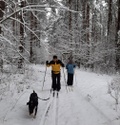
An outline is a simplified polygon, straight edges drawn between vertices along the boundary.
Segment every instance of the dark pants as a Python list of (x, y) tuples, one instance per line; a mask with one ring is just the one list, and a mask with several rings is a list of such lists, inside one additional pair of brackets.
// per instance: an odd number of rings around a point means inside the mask
[(60, 80), (60, 73), (56, 74), (55, 75), (52, 71), (52, 88), (54, 92), (55, 90), (58, 91), (61, 89)]
[(74, 85), (73, 84), (73, 74), (68, 73), (67, 85), (70, 86)]

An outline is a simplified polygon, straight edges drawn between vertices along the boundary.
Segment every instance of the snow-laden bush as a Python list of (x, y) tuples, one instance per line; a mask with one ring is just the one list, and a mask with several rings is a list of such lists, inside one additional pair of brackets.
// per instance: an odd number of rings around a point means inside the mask
[(111, 96), (111, 97), (115, 99), (116, 103), (116, 105), (118, 105), (118, 101), (120, 96), (120, 77), (117, 77), (113, 79), (110, 83), (108, 87), (108, 92)]

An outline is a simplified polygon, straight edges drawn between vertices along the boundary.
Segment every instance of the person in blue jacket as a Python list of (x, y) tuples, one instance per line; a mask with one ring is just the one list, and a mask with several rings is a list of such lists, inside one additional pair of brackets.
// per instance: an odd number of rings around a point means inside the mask
[(77, 66), (73, 63), (72, 59), (70, 59), (66, 66), (68, 76), (67, 80), (67, 84), (68, 86), (72, 86), (73, 84), (74, 70), (74, 68)]

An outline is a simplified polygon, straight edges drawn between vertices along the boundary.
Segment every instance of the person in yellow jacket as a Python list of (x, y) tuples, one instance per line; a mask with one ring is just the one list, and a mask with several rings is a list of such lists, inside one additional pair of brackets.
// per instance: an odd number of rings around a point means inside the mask
[(64, 65), (61, 60), (58, 59), (56, 55), (54, 57), (53, 55), (53, 60), (49, 61), (51, 62), (46, 61), (46, 65), (47, 67), (51, 66), (52, 68), (51, 75), (52, 73), (52, 90), (55, 91), (60, 91), (61, 87), (60, 80), (60, 67), (64, 67)]

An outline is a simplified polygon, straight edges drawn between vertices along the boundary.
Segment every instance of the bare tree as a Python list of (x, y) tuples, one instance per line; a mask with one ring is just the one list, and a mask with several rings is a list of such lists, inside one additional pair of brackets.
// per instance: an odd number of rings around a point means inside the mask
[[(5, 2), (1, 0), (0, 1), (0, 20), (2, 20), (4, 14), (5, 6)], [(1, 48), (2, 50), (1, 46), (2, 48), (3, 42), (2, 44), (0, 40), (0, 71), (2, 72), (3, 66), (2, 52), (2, 51)], [(0, 25), (0, 35), (2, 33), (2, 29)]]
[(115, 78), (114, 78), (108, 86), (108, 92), (113, 99), (115, 99), (116, 111), (117, 109), (117, 105), (119, 104), (120, 90), (120, 80), (119, 76)]

